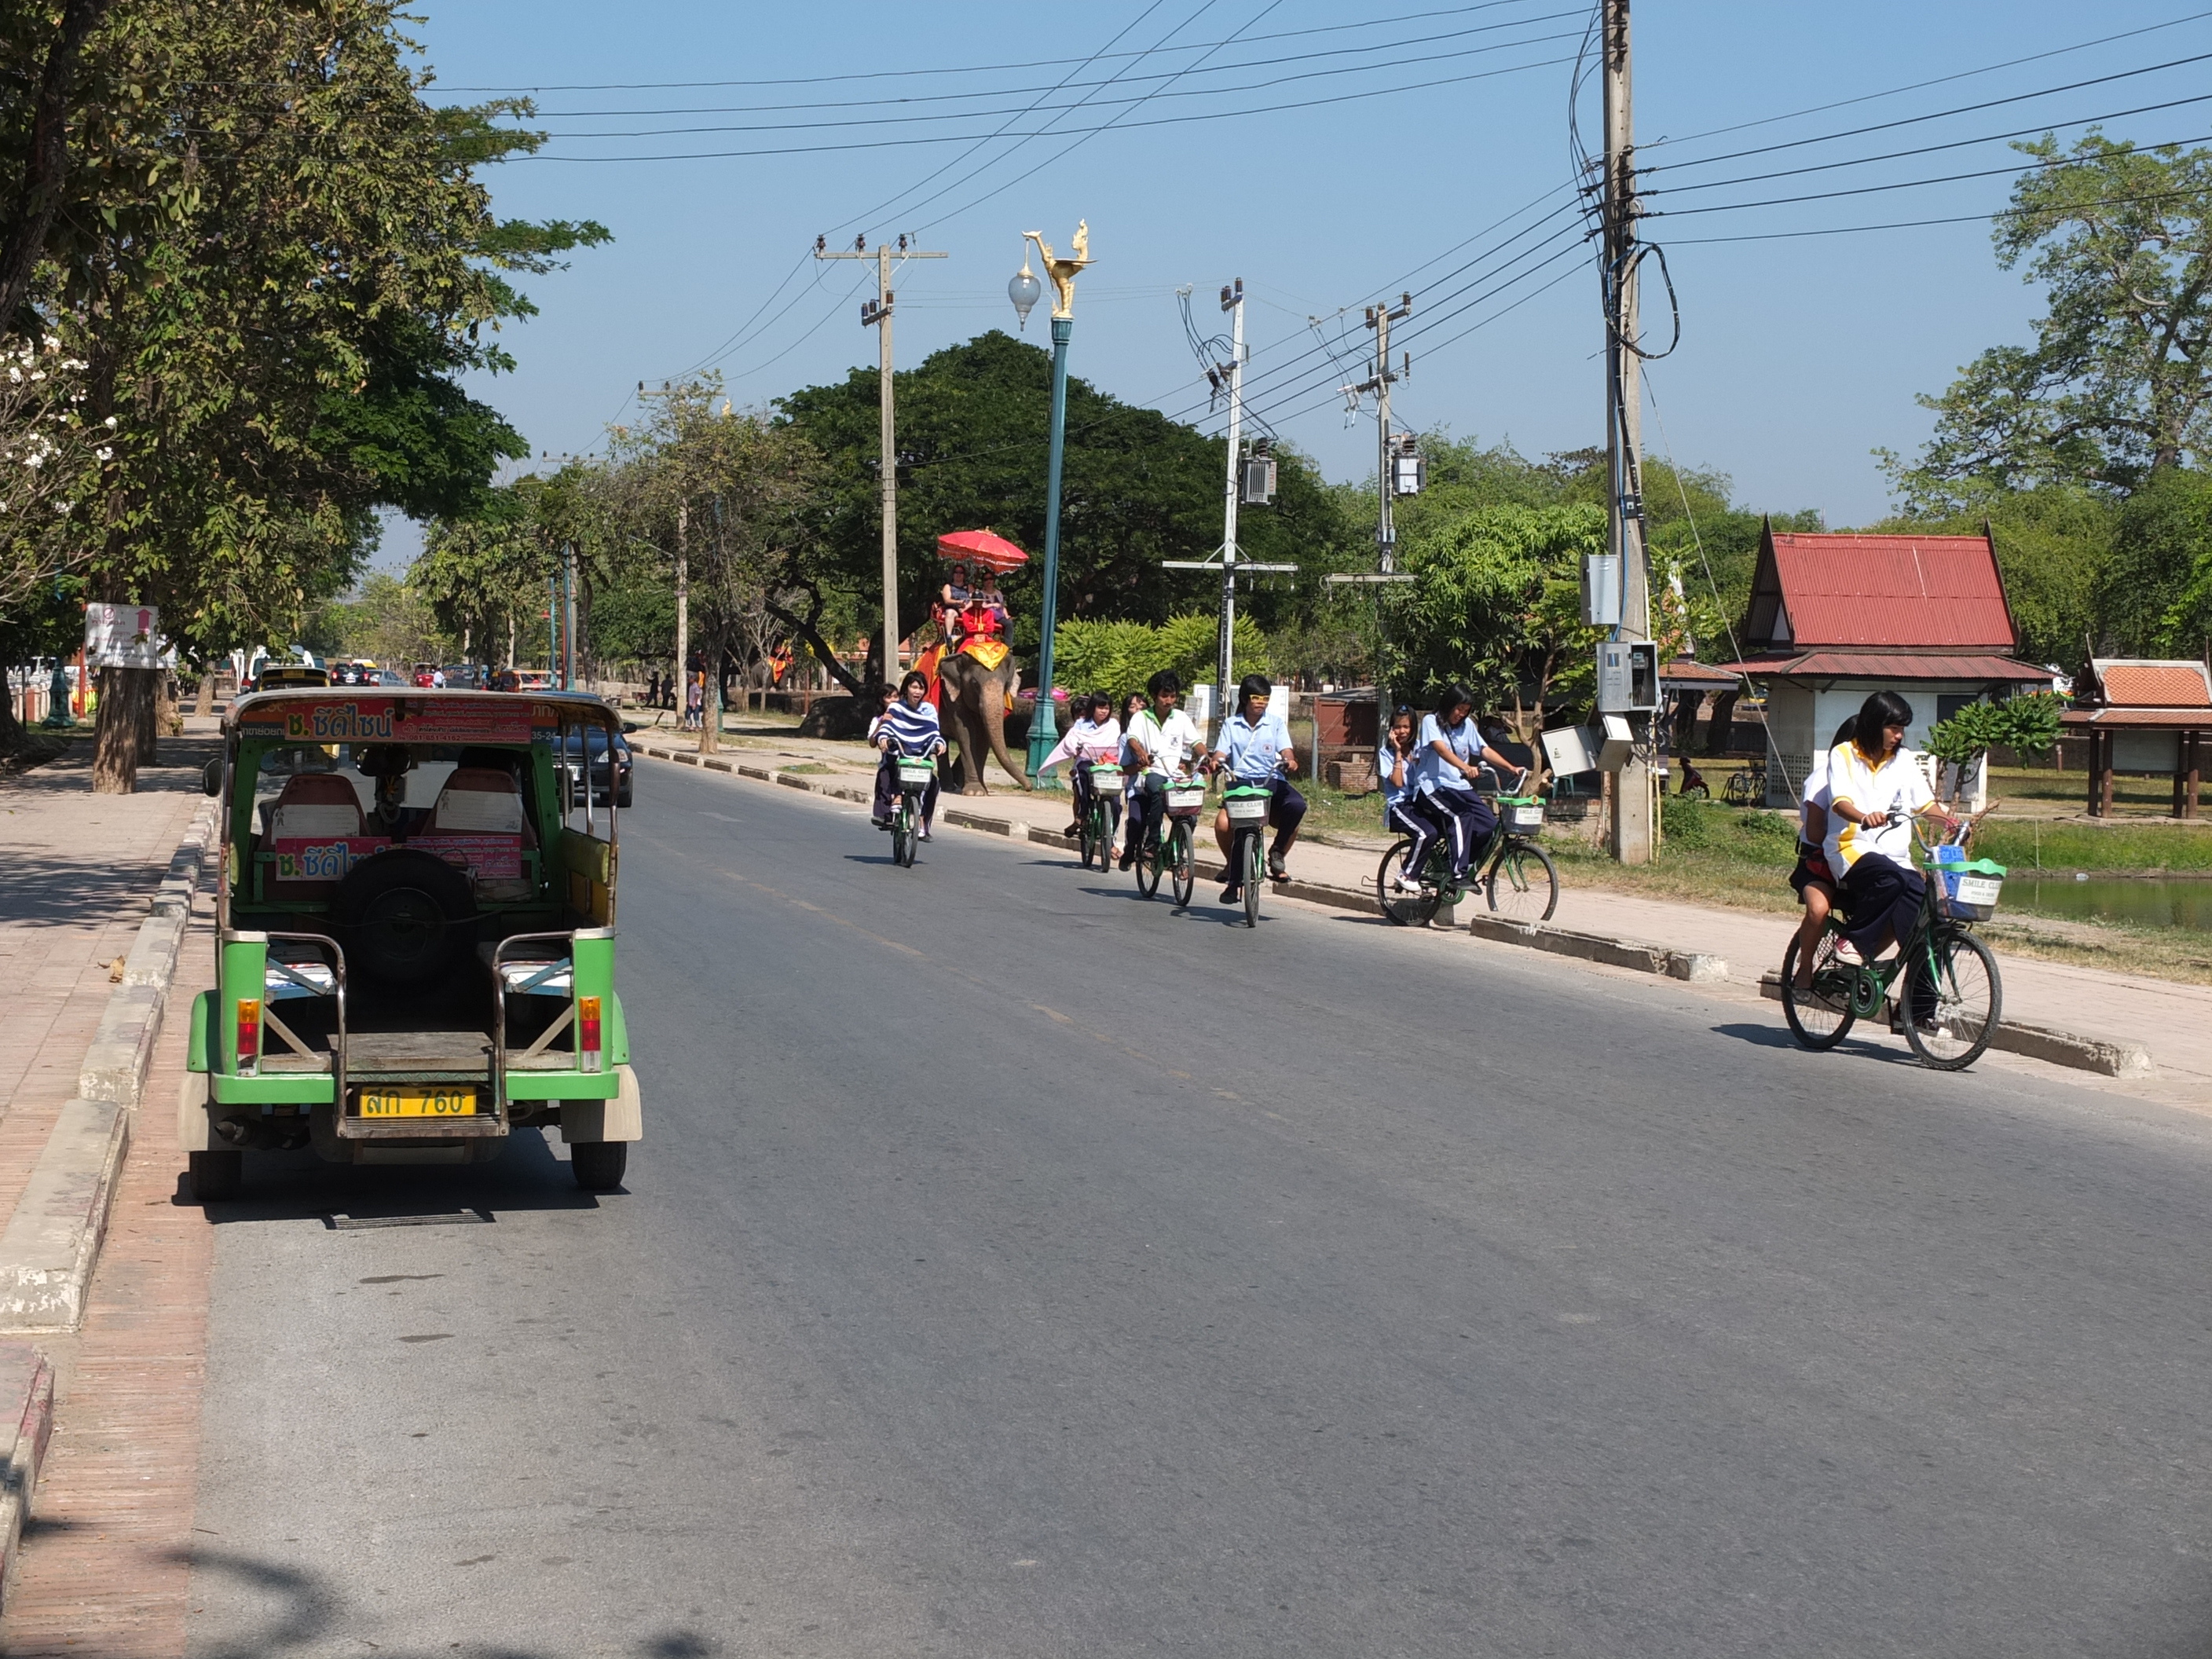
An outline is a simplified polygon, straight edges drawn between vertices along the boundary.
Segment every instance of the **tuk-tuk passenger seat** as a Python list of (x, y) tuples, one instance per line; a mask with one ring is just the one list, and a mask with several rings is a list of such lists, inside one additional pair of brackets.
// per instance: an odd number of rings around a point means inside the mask
[(526, 848), (537, 846), (516, 779), (506, 771), (486, 768), (459, 767), (447, 777), (426, 827), (426, 832), (514, 837)]
[(364, 834), (364, 821), (358, 794), (346, 778), (331, 774), (301, 773), (290, 777), (269, 812), (270, 840), (350, 838)]

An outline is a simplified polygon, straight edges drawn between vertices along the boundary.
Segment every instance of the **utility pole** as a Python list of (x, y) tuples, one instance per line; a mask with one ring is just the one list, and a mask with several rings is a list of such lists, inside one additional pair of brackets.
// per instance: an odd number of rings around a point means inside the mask
[[(1385, 303), (1366, 308), (1365, 324), (1376, 333), (1376, 349), (1372, 375), (1352, 390), (1356, 393), (1374, 392), (1376, 401), (1378, 515), (1376, 531), (1379, 579), (1388, 582), (1395, 574), (1395, 487), (1390, 419), (1390, 387), (1411, 367), (1394, 374), (1389, 361), (1390, 325), (1411, 315), (1411, 294), (1406, 291), (1395, 308)], [(1391, 708), (1390, 691), (1378, 659), (1376, 678), (1376, 746), (1379, 748), (1389, 728)], [(1378, 648), (1382, 610), (1378, 605)]]
[[(1637, 220), (1640, 215), (1634, 162), (1630, 0), (1602, 0), (1604, 132), (1603, 223), (1606, 283), (1609, 551), (1616, 556), (1622, 584), (1620, 620), (1613, 634), (1616, 641), (1647, 641), (1651, 637), (1650, 589), (1641, 491), (1640, 359), (1632, 346), (1638, 337)], [(1631, 757), (1613, 780), (1609, 848), (1617, 862), (1640, 866), (1652, 861), (1654, 845), (1652, 715), (1631, 714), (1628, 719), (1639, 728)]]
[(1225, 720), (1234, 701), (1233, 629), (1235, 616), (1235, 574), (1238, 556), (1237, 520), (1242, 484), (1241, 468), (1242, 383), (1245, 357), (1243, 337), (1243, 290), (1241, 276), (1221, 290), (1221, 308), (1231, 313), (1231, 353), (1227, 374), (1229, 408), (1221, 595), (1217, 654), (1217, 717)]
[[(862, 324), (879, 329), (879, 416), (883, 599), (881, 659), (883, 683), (896, 684), (898, 677), (897, 647), (900, 638), (897, 596), (896, 485), (896, 453), (895, 446), (892, 319), (894, 296), (890, 283), (894, 250), (890, 243), (880, 243), (873, 256), (878, 263), (878, 297), (861, 307)], [(869, 258), (862, 235), (851, 250), (830, 251), (818, 236), (814, 252), (817, 260)], [(947, 253), (910, 247), (908, 235), (902, 234), (896, 239), (896, 258), (945, 258)]]
[[(684, 689), (675, 696), (674, 705), (680, 720), (684, 710), (690, 676), (688, 659), (688, 502), (680, 497), (677, 505), (674, 565), (675, 629), (674, 649), (677, 684)], [(641, 380), (637, 394), (641, 402), (653, 398), (665, 398), (672, 394), (670, 386), (665, 380), (658, 392), (650, 392)]]

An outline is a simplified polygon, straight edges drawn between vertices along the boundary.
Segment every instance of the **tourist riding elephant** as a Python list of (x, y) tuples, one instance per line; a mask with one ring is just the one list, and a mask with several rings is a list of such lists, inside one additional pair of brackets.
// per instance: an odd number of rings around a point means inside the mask
[(986, 748), (1024, 790), (1031, 787), (1022, 768), (1007, 751), (1003, 727), (1007, 702), (1018, 686), (1018, 664), (1009, 652), (992, 668), (973, 655), (957, 653), (947, 657), (939, 666), (942, 725), (946, 739), (958, 745), (961, 759), (961, 792), (965, 794), (988, 794), (981, 757)]

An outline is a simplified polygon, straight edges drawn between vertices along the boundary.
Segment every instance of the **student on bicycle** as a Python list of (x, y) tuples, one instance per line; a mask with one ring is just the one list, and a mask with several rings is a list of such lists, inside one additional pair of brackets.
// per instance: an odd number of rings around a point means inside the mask
[(1849, 719), (1838, 726), (1832, 740), (1832, 749), (1814, 757), (1801, 794), (1801, 818), (1797, 862), (1788, 880), (1806, 911), (1799, 933), (1796, 984), (1802, 989), (1812, 985), (1817, 945), (1837, 898), (1836, 878), (1827, 862), (1824, 848), (1828, 825), (1828, 769), (1832, 750), (1851, 740), (1856, 720)]
[(1146, 847), (1164, 813), (1164, 794), (1170, 778), (1183, 775), (1193, 763), (1204, 760), (1206, 751), (1202, 735), (1179, 704), (1182, 690), (1180, 676), (1171, 670), (1161, 670), (1148, 679), (1150, 706), (1128, 722), (1124, 745), (1136, 765), (1144, 769), (1139, 788), (1132, 799), (1132, 811), (1120, 868), (1131, 869), (1139, 851)]
[(1401, 705), (1394, 711), (1377, 758), (1377, 774), (1384, 796), (1384, 829), (1411, 836), (1414, 842), (1394, 884), (1401, 892), (1415, 889), (1431, 846), (1445, 827), (1425, 805), (1419, 791), (1423, 762), (1416, 735), (1415, 714), (1410, 708)]
[[(1117, 761), (1121, 752), (1121, 729), (1108, 697), (1096, 694), (1074, 698), (1071, 707), (1072, 724), (1038, 770), (1042, 773), (1064, 760), (1070, 760), (1076, 818), (1063, 833), (1072, 837), (1079, 835), (1094, 792), (1091, 775), (1093, 765)], [(1107, 807), (1113, 823), (1118, 828), (1121, 805), (1118, 788)]]
[(1837, 948), (1837, 960), (1857, 967), (1872, 959), (1890, 942), (1904, 940), (1916, 926), (1925, 894), (1925, 880), (1914, 864), (1912, 818), (1934, 809), (1934, 795), (1915, 754), (1902, 744), (1913, 714), (1909, 704), (1894, 692), (1881, 691), (1869, 696), (1854, 722), (1850, 740), (1836, 745), (1828, 759), (1826, 860), (1848, 902), (1852, 919)]
[(1477, 793), (1484, 763), (1524, 779), (1527, 774), (1486, 744), (1473, 717), (1474, 697), (1465, 686), (1454, 682), (1444, 686), (1433, 712), (1423, 718), (1419, 731), (1424, 769), (1420, 787), (1425, 805), (1441, 817), (1452, 842), (1454, 879), (1463, 881), (1474, 856), (1497, 826), (1495, 811)]
[[(1276, 831), (1267, 858), (1267, 872), (1271, 880), (1288, 879), (1285, 859), (1309, 805), (1288, 779), (1297, 769), (1297, 757), (1285, 720), (1269, 708), (1273, 689), (1265, 674), (1248, 674), (1238, 685), (1237, 708), (1222, 724), (1218, 747), (1208, 761), (1209, 772), (1226, 769), (1234, 785), (1269, 788), (1272, 796), (1267, 821)], [(1236, 903), (1242, 896), (1241, 869), (1232, 856), (1234, 833), (1225, 805), (1217, 811), (1214, 836), (1227, 866), (1227, 883), (1220, 897), (1224, 904)]]
[[(872, 818), (878, 830), (889, 830), (894, 826), (894, 799), (898, 793), (897, 764), (899, 758), (933, 758), (946, 752), (937, 707), (927, 701), (928, 680), (921, 672), (909, 672), (901, 682), (898, 695), (872, 728), (872, 738), (883, 753), (876, 778)], [(922, 801), (920, 840), (931, 840), (930, 828), (939, 794), (939, 782), (933, 775)]]

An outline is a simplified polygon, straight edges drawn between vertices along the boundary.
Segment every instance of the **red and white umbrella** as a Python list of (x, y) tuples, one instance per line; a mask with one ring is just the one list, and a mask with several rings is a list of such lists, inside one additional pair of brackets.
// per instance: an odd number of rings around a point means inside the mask
[(951, 560), (961, 560), (1003, 574), (1026, 562), (1027, 554), (1014, 544), (988, 530), (970, 530), (942, 534), (937, 540), (941, 556)]

